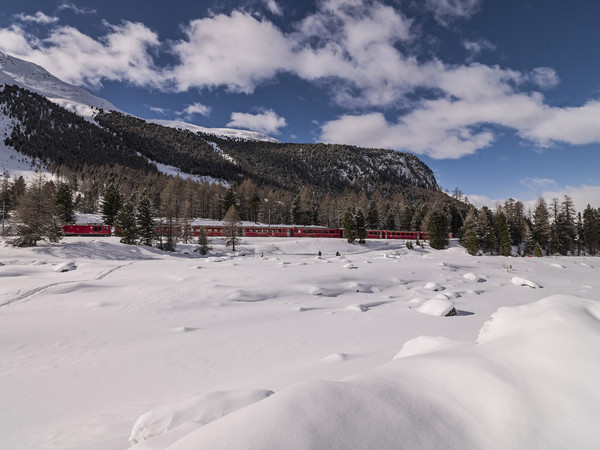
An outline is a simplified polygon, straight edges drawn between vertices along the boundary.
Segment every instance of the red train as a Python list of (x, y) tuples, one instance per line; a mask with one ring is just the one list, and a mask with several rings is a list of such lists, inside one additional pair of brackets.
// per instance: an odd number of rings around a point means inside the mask
[[(244, 237), (277, 237), (344, 238), (344, 230), (340, 228), (304, 227), (292, 226), (276, 226), (272, 227), (264, 226), (243, 226), (240, 235)], [(428, 233), (419, 231), (368, 230), (367, 239), (391, 239), (414, 240), (428, 240)], [(66, 236), (111, 236), (111, 228), (106, 225), (65, 225), (62, 232)], [(204, 227), (209, 237), (218, 237), (226, 234), (224, 225), (207, 225), (205, 226), (191, 226), (189, 234), (193, 236), (198, 236)], [(157, 235), (169, 235), (170, 226), (157, 226), (156, 231)], [(175, 226), (172, 231), (176, 235), (181, 235), (181, 226)]]

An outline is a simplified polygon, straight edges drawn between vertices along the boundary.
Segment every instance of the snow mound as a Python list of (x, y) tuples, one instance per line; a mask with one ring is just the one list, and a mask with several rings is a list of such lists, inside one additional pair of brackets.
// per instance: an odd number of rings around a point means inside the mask
[(463, 277), (464, 278), (470, 281), (477, 282), (484, 282), (485, 280), (481, 278), (477, 275), (474, 273), (466, 273), (468, 274), (464, 274)]
[(63, 272), (72, 271), (76, 269), (77, 268), (75, 262), (71, 261), (67, 262), (65, 262), (58, 265), (54, 268), (54, 271), (59, 273)]
[(519, 277), (513, 277), (511, 280), (512, 284), (519, 286), (523, 286), (533, 288), (539, 288), (540, 286), (536, 283), (527, 279), (526, 279)]
[(271, 390), (243, 390), (239, 391), (216, 391), (179, 402), (167, 404), (149, 411), (140, 416), (134, 424), (129, 440), (130, 444), (136, 444), (156, 436), (161, 435), (187, 422), (195, 422), (197, 426), (202, 426), (239, 409), (261, 400), (273, 394)]
[(393, 359), (397, 359), (423, 354), (431, 353), (458, 346), (462, 344), (461, 342), (440, 336), (420, 336), (406, 342), (402, 347), (400, 351), (395, 355)]
[[(379, 367), (339, 381), (310, 381), (294, 385), (267, 398), (196, 429), (169, 446), (168, 450), (209, 449), (296, 449), (319, 448), (354, 449), (433, 448), (479, 449), (483, 448), (594, 449), (600, 440), (600, 428), (596, 425), (600, 412), (600, 384), (591, 381), (600, 378), (600, 360), (597, 349), (600, 345), (600, 303), (566, 295), (556, 295), (528, 305), (498, 310), (487, 323), (476, 344), (466, 343), (448, 350), (453, 357), (438, 352), (397, 359)], [(425, 338), (417, 347), (444, 345), (443, 340)]]
[(424, 288), (433, 291), (440, 291), (445, 289), (440, 285), (437, 283), (433, 282), (429, 282), (425, 284)]
[(343, 268), (348, 269), (356, 269), (357, 267), (353, 265), (355, 264), (349, 263), (348, 263), (344, 265)]
[(427, 301), (417, 308), (413, 308), (417, 311), (421, 313), (428, 314), (436, 316), (448, 316), (454, 309), (454, 314), (456, 314), (454, 302), (452, 300), (445, 298), (434, 298)]
[(346, 361), (349, 357), (349, 355), (345, 353), (333, 353), (320, 360), (320, 362), (327, 363), (337, 363)]
[(356, 304), (346, 307), (345, 309), (350, 311), (365, 312), (369, 310), (369, 307), (365, 305), (361, 304)]

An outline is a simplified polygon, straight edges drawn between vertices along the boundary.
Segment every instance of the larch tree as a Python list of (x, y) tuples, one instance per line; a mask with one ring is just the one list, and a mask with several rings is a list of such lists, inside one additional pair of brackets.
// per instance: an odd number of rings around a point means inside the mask
[(62, 233), (54, 201), (54, 193), (51, 184), (46, 182), (42, 174), (38, 173), (17, 203), (15, 218), (17, 233), (17, 237), (12, 243), (17, 246), (36, 246), (39, 241), (57, 242), (61, 239)]
[(240, 241), (239, 237), (240, 235), (241, 220), (239, 215), (234, 205), (231, 205), (224, 218), (224, 230), (226, 241), (226, 246), (231, 246), (233, 251), (235, 251), (236, 246)]

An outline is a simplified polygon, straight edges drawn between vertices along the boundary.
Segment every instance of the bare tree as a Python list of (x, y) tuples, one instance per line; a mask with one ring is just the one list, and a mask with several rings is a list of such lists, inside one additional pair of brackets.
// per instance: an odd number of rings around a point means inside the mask
[(238, 237), (240, 234), (240, 228), (241, 224), (240, 217), (237, 211), (233, 205), (231, 205), (228, 210), (224, 218), (224, 235), (226, 238), (226, 246), (231, 246), (233, 251), (235, 251), (235, 247), (240, 241)]

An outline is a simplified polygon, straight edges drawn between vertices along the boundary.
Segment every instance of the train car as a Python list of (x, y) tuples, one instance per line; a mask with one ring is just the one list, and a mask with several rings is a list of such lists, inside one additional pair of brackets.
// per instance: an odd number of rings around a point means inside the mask
[(77, 224), (74, 225), (65, 225), (62, 227), (63, 235), (66, 236), (111, 236), (111, 230), (108, 225), (97, 225)]
[(339, 229), (322, 228), (304, 227), (292, 227), (292, 237), (304, 237), (321, 238), (319, 237), (328, 238), (343, 238), (343, 230)]
[(292, 235), (292, 227), (243, 227), (242, 231), (242, 235), (246, 237), (288, 237)]
[(224, 235), (224, 229), (227, 227), (212, 225), (206, 226), (192, 226), (192, 235), (196, 236), (200, 235), (202, 227), (204, 228), (207, 236), (212, 237), (219, 237)]
[(386, 239), (391, 239), (414, 240), (426, 240), (426, 238), (422, 237), (428, 234), (423, 232), (417, 231), (402, 231), (380, 230), (381, 238)]

